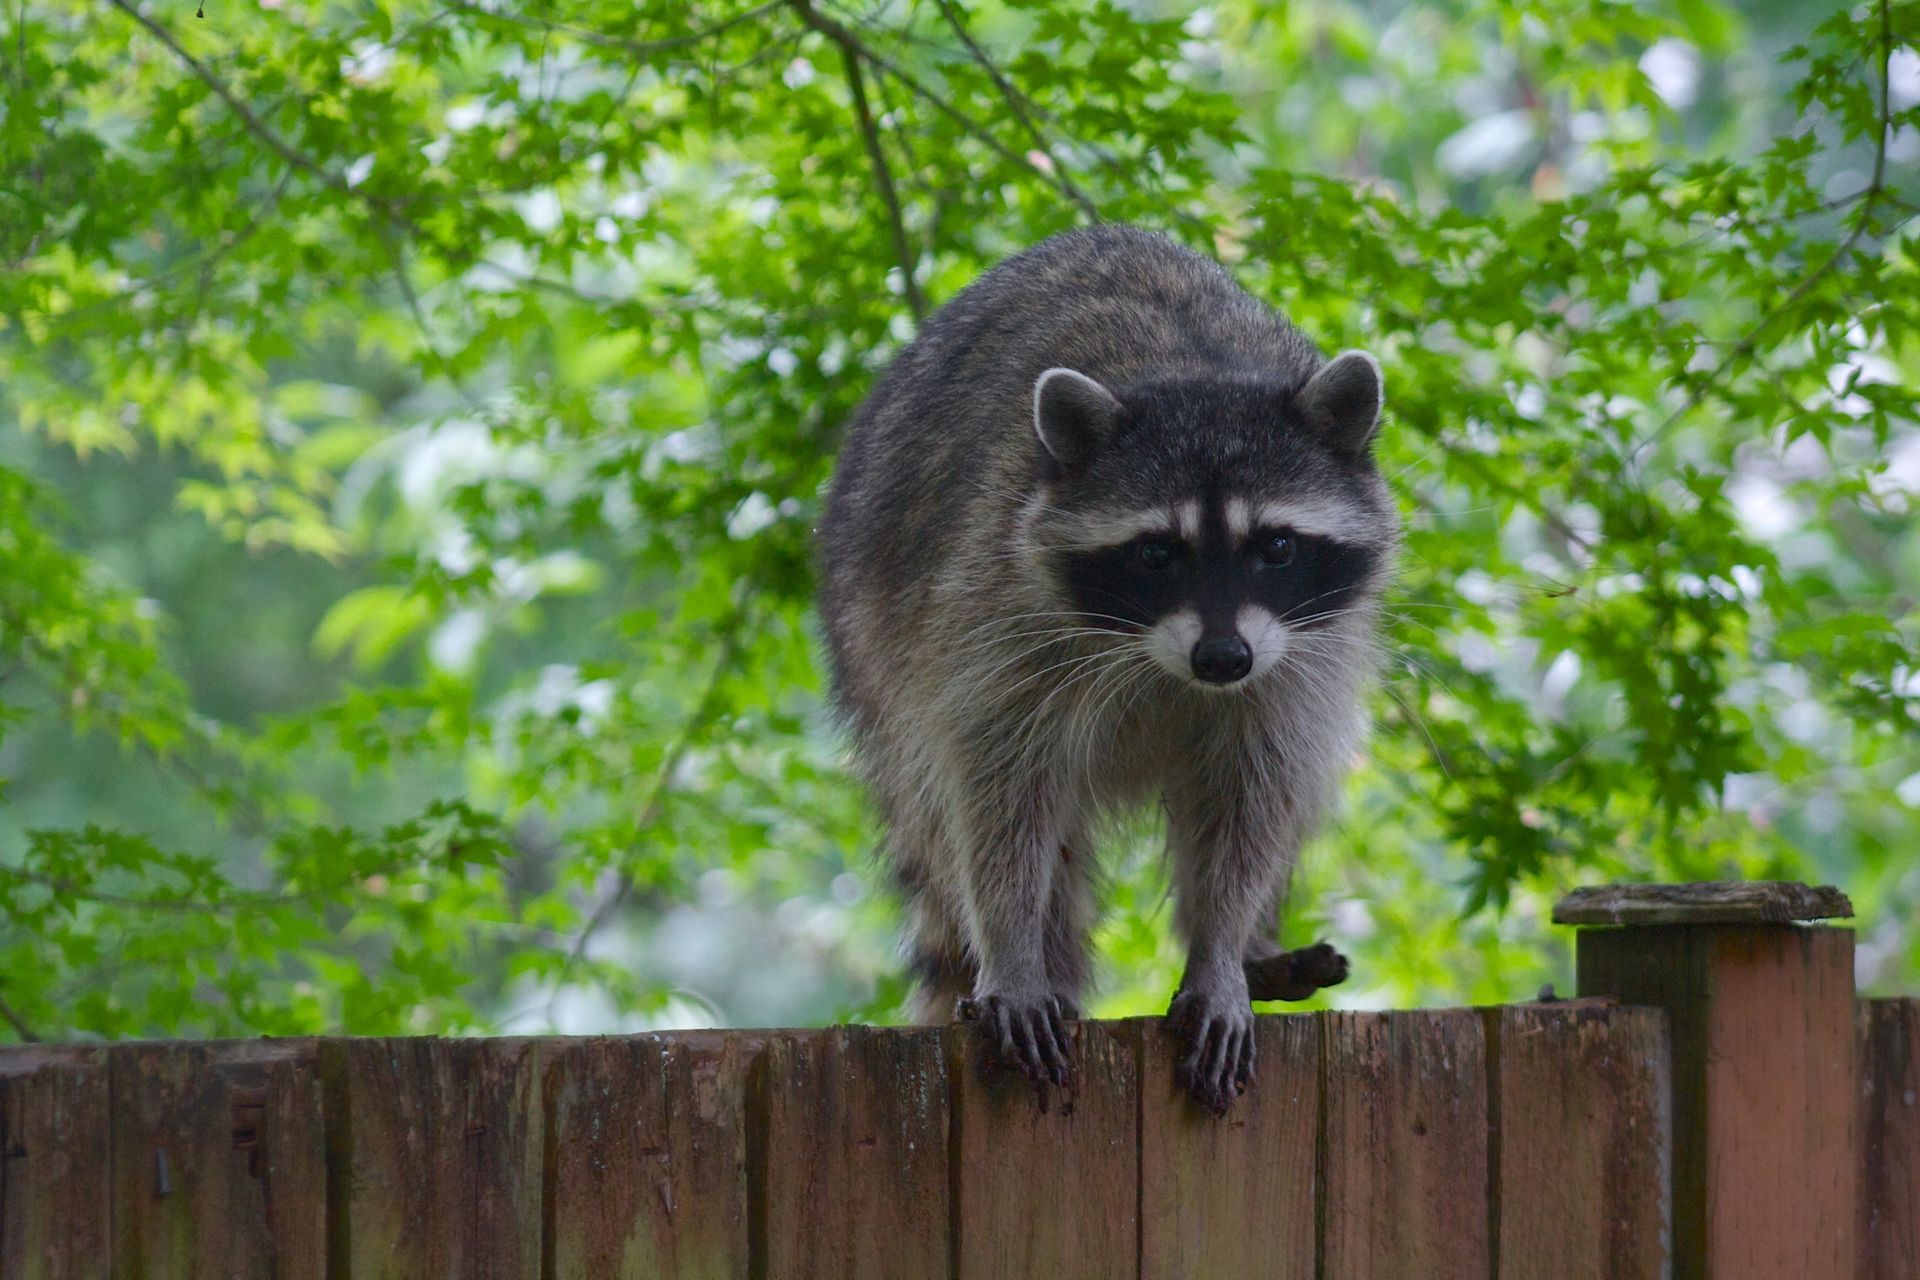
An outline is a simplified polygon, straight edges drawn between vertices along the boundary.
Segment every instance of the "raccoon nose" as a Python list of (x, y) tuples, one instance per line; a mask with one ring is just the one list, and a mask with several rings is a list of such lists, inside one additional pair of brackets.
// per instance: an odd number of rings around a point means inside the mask
[(1252, 667), (1251, 647), (1238, 634), (1215, 637), (1203, 638), (1196, 643), (1191, 653), (1191, 666), (1196, 677), (1209, 683), (1226, 684), (1236, 681), (1245, 676)]

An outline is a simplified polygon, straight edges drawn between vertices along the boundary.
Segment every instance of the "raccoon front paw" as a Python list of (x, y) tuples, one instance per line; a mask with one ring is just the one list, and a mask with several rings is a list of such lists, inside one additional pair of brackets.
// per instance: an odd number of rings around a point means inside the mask
[(1168, 1025), (1185, 1050), (1176, 1070), (1175, 1081), (1191, 1093), (1197, 1104), (1219, 1116), (1225, 1113), (1235, 1099), (1252, 1084), (1255, 1074), (1254, 1016), (1244, 998), (1230, 999), (1199, 990), (1182, 990), (1173, 1000), (1167, 1014)]
[(1067, 1024), (1078, 1017), (1077, 1009), (1057, 995), (1035, 1000), (990, 994), (960, 999), (956, 1012), (962, 1020), (975, 1022), (1004, 1063), (1036, 1083), (1049, 1079), (1054, 1085), (1064, 1085), (1070, 1073), (1070, 1040)]
[(1342, 983), (1349, 975), (1349, 961), (1330, 944), (1322, 942), (1311, 946), (1281, 953), (1261, 960), (1245, 962), (1244, 967), (1251, 999), (1257, 1001), (1296, 1001), (1309, 999), (1316, 991)]

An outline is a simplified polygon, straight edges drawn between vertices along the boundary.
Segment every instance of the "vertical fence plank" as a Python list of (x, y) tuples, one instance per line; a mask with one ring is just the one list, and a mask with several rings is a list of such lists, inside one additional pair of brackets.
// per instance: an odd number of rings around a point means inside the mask
[(1325, 1202), (1324, 1280), (1430, 1280), (1441, 1276), (1475, 1280), (1490, 1273), (1485, 1043), (1481, 1019), (1471, 1010), (1326, 1015), (1325, 1143), (1322, 1153)]
[[(1709, 1161), (1709, 1223), (1715, 1280), (1755, 1280), (1773, 1274), (1798, 1280), (1839, 1280), (1852, 1274), (1857, 1163), (1854, 1157), (1854, 940), (1850, 929), (1782, 928), (1720, 933), (1712, 954), (1716, 1031), (1709, 1045), (1707, 1112), (1716, 1119)], [(1781, 1166), (1796, 1171), (1791, 1184), (1777, 1176)]]
[(839, 1027), (824, 1032), (777, 1037), (769, 1046), (762, 1083), (764, 1106), (764, 1276), (769, 1280), (880, 1280), (884, 1277), (941, 1277), (949, 1266), (949, 1087), (940, 1031)]
[(1310, 1277), (1315, 1248), (1317, 1127), (1319, 1114), (1320, 1022), (1314, 1015), (1262, 1016), (1257, 1021), (1257, 1080), (1223, 1118), (1201, 1110), (1173, 1078), (1179, 1046), (1160, 1019), (1141, 1019), (1140, 1077), (1141, 1280), (1177, 1280), (1205, 1276)]
[(325, 1136), (313, 1041), (129, 1044), (109, 1050), (112, 1129), (112, 1248), (115, 1275), (192, 1280), (207, 1276), (318, 1280), (325, 1274)]
[(9, 1280), (92, 1280), (109, 1275), (110, 1187), (109, 1070), (105, 1050), (10, 1048), (0, 1055), (0, 1275)]
[(1681, 1280), (1839, 1280), (1854, 1273), (1858, 1160), (1853, 1136), (1857, 1089), (1852, 932), (1794, 925), (1734, 923), (1584, 928), (1578, 938), (1579, 991), (1667, 1008), (1673, 1029), (1674, 1273)]
[[(982, 1072), (975, 1033), (841, 1029), (760, 1039), (715, 1033), (572, 1042), (399, 1040), (230, 1044), (0, 1052), (0, 1276), (33, 1280), (87, 1275), (587, 1277), (1141, 1276), (1486, 1277), (1497, 1259), (1499, 1280), (1659, 1277), (1662, 1272), (1666, 1015), (1649, 1009), (1532, 1006), (1503, 1009), (1261, 1019), (1262, 1079), (1223, 1122), (1195, 1114), (1172, 1082), (1173, 1048), (1156, 1022), (1078, 1026), (1075, 1085), (1061, 1092)], [(1719, 1184), (1756, 1166), (1741, 1144), (1785, 1119), (1794, 1141), (1823, 1152), (1833, 1141), (1832, 1115), (1775, 1096), (1782, 1078), (1804, 1093), (1833, 1073), (1832, 1047), (1813, 1035), (1843, 992), (1842, 936), (1811, 930), (1697, 931), (1665, 965), (1625, 942), (1582, 943), (1583, 986), (1641, 987), (1693, 1022), (1703, 1107), (1738, 1132), (1703, 1144), (1701, 1170)], [(1920, 1003), (1884, 1000), (1859, 1006), (1857, 1083), (1858, 1267), (1859, 1280), (1920, 1280)], [(1772, 1271), (1715, 1269), (1713, 1276), (1789, 1274), (1855, 1231), (1852, 1173), (1842, 1191), (1800, 1208)], [(1813, 1010), (1778, 1044), (1779, 1002)]]
[(536, 1090), (538, 1042), (523, 1039), (467, 1040), (421, 1038), (323, 1041), (330, 1156), (330, 1247), (337, 1280), (432, 1277), (436, 1280), (483, 1280), (538, 1276), (541, 1260), (543, 1118)]
[(1857, 1238), (1857, 1280), (1920, 1280), (1920, 999), (1860, 1001), (1858, 1011), (1861, 1158)]
[(982, 1062), (979, 1033), (969, 1025), (948, 1029), (947, 1054), (953, 1079), (954, 1225), (958, 1280), (1113, 1280), (1134, 1275), (1138, 1240), (1137, 1036), (1124, 1025), (1081, 1022), (1075, 1028), (1074, 1077), (1067, 1089), (1038, 1088)]
[(744, 1109), (747, 1070), (756, 1041), (738, 1033), (681, 1033), (557, 1042), (542, 1065), (547, 1112), (546, 1273), (553, 1280), (744, 1280), (748, 1272), (747, 1200)]
[(1487, 1011), (1494, 1065), (1495, 1180), (1500, 1280), (1659, 1280), (1668, 1274), (1671, 1200), (1668, 1027), (1660, 1010), (1584, 1005), (1511, 1006)]

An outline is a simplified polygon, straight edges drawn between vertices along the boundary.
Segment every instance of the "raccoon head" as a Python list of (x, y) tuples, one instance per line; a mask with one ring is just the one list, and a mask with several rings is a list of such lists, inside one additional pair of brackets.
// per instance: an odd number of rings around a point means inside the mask
[(1398, 537), (1398, 516), (1369, 451), (1383, 402), (1379, 365), (1366, 353), (1348, 352), (1325, 364), (1303, 383), (1258, 375), (1170, 377), (1111, 387), (1073, 369), (1049, 368), (1033, 385), (1037, 486), (1034, 525), (1059, 585), (1087, 625), (1142, 639), (1146, 651), (1167, 671), (1199, 687), (1218, 690), (1244, 687), (1280, 665), (1290, 652), (1325, 654), (1366, 631)]

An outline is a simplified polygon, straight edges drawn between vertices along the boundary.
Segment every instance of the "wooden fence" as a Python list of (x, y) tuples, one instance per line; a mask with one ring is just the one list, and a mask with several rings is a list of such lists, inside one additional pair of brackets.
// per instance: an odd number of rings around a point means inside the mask
[(1043, 1090), (982, 1071), (969, 1028), (676, 1033), (585, 1039), (348, 1039), (16, 1048), (0, 1051), (0, 1280), (114, 1276), (359, 1280), (363, 1277), (888, 1277), (1274, 1277), (1307, 1280), (1555, 1280), (1671, 1276), (1743, 1280), (1917, 1280), (1920, 1266), (1920, 1001), (1855, 1001), (1848, 931), (1735, 920), (1583, 929), (1578, 1001), (1478, 1009), (1262, 1017), (1258, 1084), (1222, 1121), (1197, 1113), (1172, 1082), (1173, 1049), (1155, 1019), (1079, 1024), (1072, 1086)]

